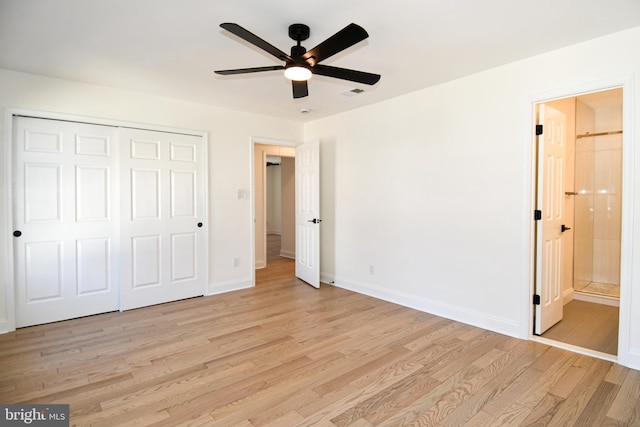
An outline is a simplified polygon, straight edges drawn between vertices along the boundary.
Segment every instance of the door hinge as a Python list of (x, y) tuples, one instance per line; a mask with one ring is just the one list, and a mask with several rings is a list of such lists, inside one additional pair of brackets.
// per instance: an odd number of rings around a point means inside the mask
[(533, 297), (533, 304), (536, 305), (540, 305), (541, 301), (540, 295), (534, 294)]
[(534, 210), (534, 220), (541, 220), (542, 218), (542, 214), (541, 210)]
[(541, 124), (535, 126), (535, 134), (538, 135), (542, 135), (543, 133), (543, 125)]

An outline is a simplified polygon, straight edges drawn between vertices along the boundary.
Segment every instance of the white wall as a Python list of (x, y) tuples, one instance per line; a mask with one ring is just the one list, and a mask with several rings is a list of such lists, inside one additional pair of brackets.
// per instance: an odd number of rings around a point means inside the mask
[[(587, 283), (592, 281), (598, 283), (619, 284), (620, 246), (621, 188), (622, 154), (622, 135), (614, 134), (578, 139), (576, 143), (576, 179), (576, 189), (580, 194), (576, 196), (577, 206), (581, 209), (576, 209), (576, 222), (578, 226), (575, 230), (576, 245), (582, 253), (575, 259), (576, 279)], [(578, 115), (583, 114), (586, 118), (580, 118), (580, 122), (591, 122), (584, 128), (593, 133), (619, 131), (622, 127), (622, 111), (620, 107), (603, 107), (595, 110), (579, 101)]]
[(282, 223), (281, 246), (280, 255), (291, 258), (295, 258), (295, 158), (281, 157), (281, 186), (282, 203), (281, 205)]
[(267, 205), (266, 196), (266, 155), (265, 146), (257, 143), (254, 147), (254, 185), (253, 189), (254, 197), (254, 226), (255, 246), (254, 258), (255, 268), (265, 268), (267, 263), (266, 220), (266, 209)]
[[(593, 280), (593, 217), (589, 214), (593, 207), (593, 172), (595, 168), (593, 144), (593, 138), (585, 138), (576, 143), (576, 158), (575, 191), (579, 193), (575, 198), (575, 218), (574, 235), (576, 252), (574, 261), (574, 279), (581, 288)], [(576, 105), (576, 112), (577, 134), (583, 135), (589, 132), (593, 133), (595, 128), (595, 111), (578, 98)]]
[[(267, 136), (284, 140), (302, 140), (302, 124), (262, 116), (239, 113), (217, 108), (80, 83), (9, 71), (0, 70), (0, 107), (4, 110), (8, 108), (30, 109), (195, 130), (207, 131), (209, 144), (209, 221), (207, 225), (209, 232), (209, 292), (213, 293), (252, 285), (254, 273), (251, 265), (250, 212), (250, 195), (246, 192), (250, 188), (251, 164), (251, 136)], [(7, 253), (11, 248), (11, 225), (2, 210), (0, 217), (0, 331), (4, 330), (8, 309), (5, 297), (7, 286), (12, 286), (11, 279), (7, 275)], [(0, 178), (0, 189), (3, 202), (7, 199), (7, 177), (4, 168), (4, 158), (0, 156), (0, 164), (3, 169)], [(233, 267), (233, 258), (239, 258), (238, 267)], [(5, 123), (1, 123), (0, 134), (4, 136)], [(243, 197), (238, 199), (239, 190), (243, 190)]]
[[(609, 135), (605, 136), (594, 137), (594, 159), (595, 167), (594, 176), (594, 231), (594, 252), (593, 281), (602, 283), (619, 284), (620, 240), (621, 179), (622, 163), (622, 135)], [(595, 113), (596, 121), (596, 132), (608, 132), (622, 129), (622, 112), (618, 107), (597, 109)]]
[[(320, 139), (322, 154), (322, 275), (334, 279), (337, 285), (522, 338), (529, 338), (531, 322), (531, 266), (533, 102), (569, 96), (613, 82), (625, 82), (626, 115), (632, 113), (633, 100), (640, 99), (635, 81), (640, 74), (640, 56), (635, 53), (640, 42), (640, 27), (524, 60), (344, 114), (305, 124), (305, 140)], [(626, 260), (624, 271), (629, 284), (626, 307), (621, 307), (622, 320), (629, 328), (622, 327), (620, 362), (640, 368), (640, 255)], [(632, 132), (639, 121), (637, 111), (625, 124), (627, 167), (626, 185), (635, 201), (640, 201), (640, 185), (633, 186), (632, 170), (640, 174), (640, 149), (633, 151), (639, 137)], [(627, 205), (627, 253), (640, 244), (640, 206)]]
[(266, 168), (267, 188), (267, 234), (282, 234), (282, 191), (281, 166), (272, 165)]

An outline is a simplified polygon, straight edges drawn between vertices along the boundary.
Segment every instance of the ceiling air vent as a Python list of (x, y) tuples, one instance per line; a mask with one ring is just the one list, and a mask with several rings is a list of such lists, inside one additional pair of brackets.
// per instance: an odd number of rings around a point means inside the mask
[(343, 94), (343, 95), (348, 96), (355, 96), (364, 92), (364, 90), (363, 89), (355, 88), (351, 90), (344, 93)]

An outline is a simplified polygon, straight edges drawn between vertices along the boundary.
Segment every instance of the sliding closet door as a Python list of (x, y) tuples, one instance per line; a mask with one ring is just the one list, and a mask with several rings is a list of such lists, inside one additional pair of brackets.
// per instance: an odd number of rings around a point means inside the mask
[(121, 310), (129, 309), (202, 295), (206, 285), (206, 224), (203, 224), (205, 199), (203, 189), (204, 172), (203, 143), (202, 138), (197, 136), (122, 128), (120, 134), (121, 142), (121, 253), (120, 259), (121, 299)]
[(13, 202), (16, 311), (16, 326), (21, 327), (116, 310), (118, 309), (118, 240), (117, 217), (119, 213), (113, 192), (117, 190), (117, 128), (112, 127), (33, 118), (15, 117), (14, 122)]

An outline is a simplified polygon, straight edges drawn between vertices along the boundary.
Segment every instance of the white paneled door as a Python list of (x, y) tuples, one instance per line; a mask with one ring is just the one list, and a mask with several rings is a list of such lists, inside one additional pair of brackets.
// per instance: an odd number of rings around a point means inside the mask
[(122, 129), (120, 135), (122, 151), (120, 164), (121, 198), (121, 249), (120, 260), (121, 306), (123, 310), (203, 295), (206, 284), (206, 230), (204, 222), (204, 171), (202, 138), (198, 136), (133, 129)]
[(21, 117), (14, 118), (13, 196), (16, 326), (21, 327), (109, 311), (118, 310), (118, 259), (117, 200), (113, 199), (117, 187), (117, 128), (112, 127)]
[(295, 160), (295, 187), (296, 259), (296, 276), (316, 288), (320, 288), (320, 233), (319, 190), (319, 140), (296, 147)]
[(539, 107), (539, 123), (543, 124), (543, 133), (538, 138), (538, 194), (537, 205), (541, 213), (541, 218), (537, 223), (537, 279), (536, 284), (537, 294), (541, 297), (536, 309), (535, 333), (540, 335), (563, 318), (562, 260), (564, 244), (563, 240), (564, 226), (564, 187), (566, 139), (566, 118), (564, 114), (542, 103)]

